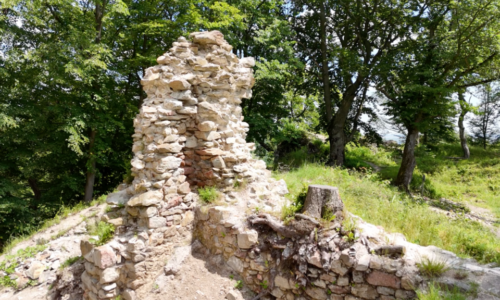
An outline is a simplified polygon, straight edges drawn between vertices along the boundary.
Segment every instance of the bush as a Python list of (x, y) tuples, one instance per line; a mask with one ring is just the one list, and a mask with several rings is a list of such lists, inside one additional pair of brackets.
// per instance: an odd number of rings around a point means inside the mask
[(97, 239), (91, 238), (89, 241), (95, 245), (97, 246), (101, 246), (103, 245), (113, 238), (115, 229), (115, 226), (111, 224), (101, 221), (95, 225), (91, 225), (87, 228), (90, 235), (97, 235), (98, 237)]
[(204, 203), (212, 203), (220, 197), (220, 195), (216, 188), (208, 186), (203, 188), (198, 189), (198, 192), (201, 199)]
[(427, 258), (423, 258), (421, 262), (416, 264), (418, 267), (421, 273), (426, 276), (431, 277), (438, 277), (448, 270), (447, 263), (443, 261), (440, 261), (436, 259), (430, 259), (426, 257)]

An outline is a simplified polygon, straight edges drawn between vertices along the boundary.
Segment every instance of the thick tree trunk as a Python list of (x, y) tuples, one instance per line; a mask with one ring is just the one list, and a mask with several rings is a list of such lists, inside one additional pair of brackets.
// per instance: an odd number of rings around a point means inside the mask
[(465, 101), (463, 93), (459, 93), (459, 98), (461, 109), (461, 111), (458, 120), (459, 134), (461, 145), (463, 152), (463, 158), (465, 159), (469, 159), (470, 157), (470, 151), (468, 147), (466, 138), (465, 133), (464, 123), (465, 115), (466, 115), (468, 111), (465, 106)]
[(89, 141), (89, 158), (88, 169), (86, 175), (86, 180), (84, 200), (85, 202), (89, 202), (92, 201), (93, 195), (93, 189), (95, 180), (96, 170), (96, 164), (94, 152), (94, 148), (96, 133), (97, 133), (95, 129), (92, 129), (90, 134)]
[(402, 188), (409, 193), (409, 186), (411, 182), (413, 174), (414, 169), (416, 165), (415, 154), (415, 149), (417, 145), (417, 141), (419, 133), (419, 129), (413, 128), (408, 130), (408, 132), (406, 140), (401, 164), (395, 183), (398, 186)]
[(343, 212), (344, 206), (339, 194), (338, 188), (329, 186), (321, 185), (309, 185), (308, 191), (303, 210), (303, 214), (317, 219), (321, 219), (323, 217), (327, 214), (335, 215), (335, 220), (339, 222), (343, 221)]
[[(330, 144), (330, 150), (329, 165), (340, 166), (344, 165), (345, 155), (345, 147), (347, 138), (344, 131), (345, 127), (345, 123), (347, 119), (348, 115), (355, 97), (355, 93), (347, 92), (343, 94), (343, 98), (338, 110), (329, 125), (328, 131)], [(355, 88), (351, 86), (353, 89)]]

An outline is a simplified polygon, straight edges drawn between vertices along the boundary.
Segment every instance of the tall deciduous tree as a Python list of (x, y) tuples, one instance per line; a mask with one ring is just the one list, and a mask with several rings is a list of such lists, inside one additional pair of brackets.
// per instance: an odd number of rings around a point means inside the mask
[(407, 135), (401, 164), (395, 184), (408, 190), (416, 163), (414, 154), (420, 132), (432, 131), (438, 123), (436, 119), (454, 115), (454, 104), (451, 99), (451, 94), (468, 87), (491, 81), (498, 77), (498, 70), (495, 66), (498, 61), (500, 46), (498, 34), (500, 27), (498, 20), (500, 13), (496, 1), (487, 0), (463, 1), (432, 0), (423, 2), (414, 1), (415, 13), (422, 11), (426, 12), (414, 18), (414, 25), (411, 30), (414, 38), (404, 41), (402, 51), (384, 63), (389, 71), (383, 76), (377, 77), (377, 88), (388, 100), (385, 104), (387, 111), (397, 123), (404, 125), (407, 131)]
[(318, 79), (314, 82), (323, 95), (324, 115), (330, 142), (330, 163), (334, 165), (342, 165), (344, 161), (345, 146), (349, 139), (346, 133), (346, 123), (355, 101), (371, 78), (381, 70), (380, 65), (384, 57), (392, 54), (399, 47), (399, 43), (409, 37), (408, 32), (411, 25), (412, 13), (410, 4), (406, 1), (375, 1), (330, 0), (312, 1), (294, 0), (292, 14), (293, 25), (296, 32), (297, 51), (303, 61), (307, 64), (310, 77)]
[(499, 133), (494, 129), (497, 129), (496, 122), (498, 115), (498, 110), (500, 107), (500, 90), (497, 86), (496, 88), (491, 84), (485, 84), (479, 88), (481, 101), (473, 118), (470, 122), (474, 140), (479, 144), (483, 146), (485, 150), (488, 144), (492, 141), (494, 137), (498, 138)]

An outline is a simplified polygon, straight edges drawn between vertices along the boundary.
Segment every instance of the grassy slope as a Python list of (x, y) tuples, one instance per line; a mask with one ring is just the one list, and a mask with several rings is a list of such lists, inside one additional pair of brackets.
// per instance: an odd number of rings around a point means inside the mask
[(409, 241), (423, 245), (434, 245), (454, 252), (461, 256), (468, 257), (473, 257), (482, 262), (493, 262), (500, 263), (500, 241), (491, 233), (479, 224), (464, 219), (453, 221), (442, 215), (430, 211), (426, 205), (411, 201), (394, 187), (389, 185), (389, 181), (381, 179), (377, 174), (356, 172), (343, 169), (326, 167), (316, 164), (305, 164), (291, 172), (274, 174), (279, 179), (283, 179), (287, 182), (290, 193), (289, 198), (294, 200), (306, 184), (324, 184), (338, 187), (347, 209), (370, 223), (383, 226), (388, 231), (403, 233)]
[[(433, 151), (425, 151), (421, 149), (417, 152), (417, 166), (413, 181), (412, 186), (416, 188), (420, 186), (422, 182), (422, 174), (426, 174), (426, 180), (425, 187), (427, 195), (433, 198), (439, 198), (443, 197), (453, 201), (462, 202), (467, 202), (477, 206), (489, 209), (500, 219), (500, 148), (492, 148), (485, 151), (479, 147), (471, 147), (471, 158), (467, 160), (453, 160), (446, 157), (458, 157), (462, 155), (460, 145), (442, 145)], [(399, 167), (396, 163), (390, 161), (387, 163), (381, 163), (382, 166), (388, 166), (381, 171), (382, 178), (391, 180), (395, 178)], [(365, 159), (377, 164), (377, 157), (371, 156)]]

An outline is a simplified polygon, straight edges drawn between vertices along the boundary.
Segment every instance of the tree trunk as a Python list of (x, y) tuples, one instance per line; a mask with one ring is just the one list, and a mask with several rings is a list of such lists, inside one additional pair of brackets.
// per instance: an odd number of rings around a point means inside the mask
[(468, 112), (465, 101), (463, 93), (459, 93), (459, 104), (460, 102), (461, 111), (458, 120), (459, 134), (461, 145), (463, 152), (463, 158), (465, 159), (469, 159), (470, 157), (470, 152), (467, 143), (465, 133), (464, 122), (465, 116)]
[(91, 202), (93, 197), (93, 189), (95, 180), (96, 170), (96, 164), (94, 152), (94, 148), (96, 133), (97, 133), (95, 129), (92, 129), (90, 134), (89, 141), (89, 160), (87, 166), (86, 180), (84, 200), (86, 202)]
[(37, 180), (33, 178), (29, 178), (28, 181), (29, 184), (34, 194), (34, 197), (36, 201), (39, 201), (41, 198), (41, 191), (38, 186), (37, 184)]
[(308, 191), (303, 210), (303, 214), (317, 219), (321, 219), (323, 217), (328, 214), (335, 215), (335, 220), (339, 222), (343, 221), (343, 212), (344, 206), (339, 194), (338, 188), (329, 186), (321, 185), (309, 185)]
[[(355, 97), (355, 93), (347, 92), (343, 94), (343, 98), (338, 110), (329, 125), (328, 131), (330, 144), (330, 150), (329, 165), (340, 166), (344, 164), (345, 157), (345, 153), (346, 137), (344, 130), (346, 121), (353, 102)], [(350, 87), (354, 88), (353, 86)]]
[(413, 128), (408, 130), (408, 132), (406, 140), (401, 164), (397, 177), (395, 181), (396, 186), (402, 187), (405, 191), (409, 193), (409, 186), (411, 182), (413, 174), (414, 169), (416, 165), (415, 154), (415, 150), (419, 133), (419, 129)]
[(331, 97), (330, 85), (329, 81), (330, 81), (328, 69), (327, 45), (326, 30), (326, 9), (324, 4), (321, 4), (320, 15), (321, 53), (322, 75), (323, 89), (326, 112), (326, 117), (328, 124), (331, 120), (333, 115)]

